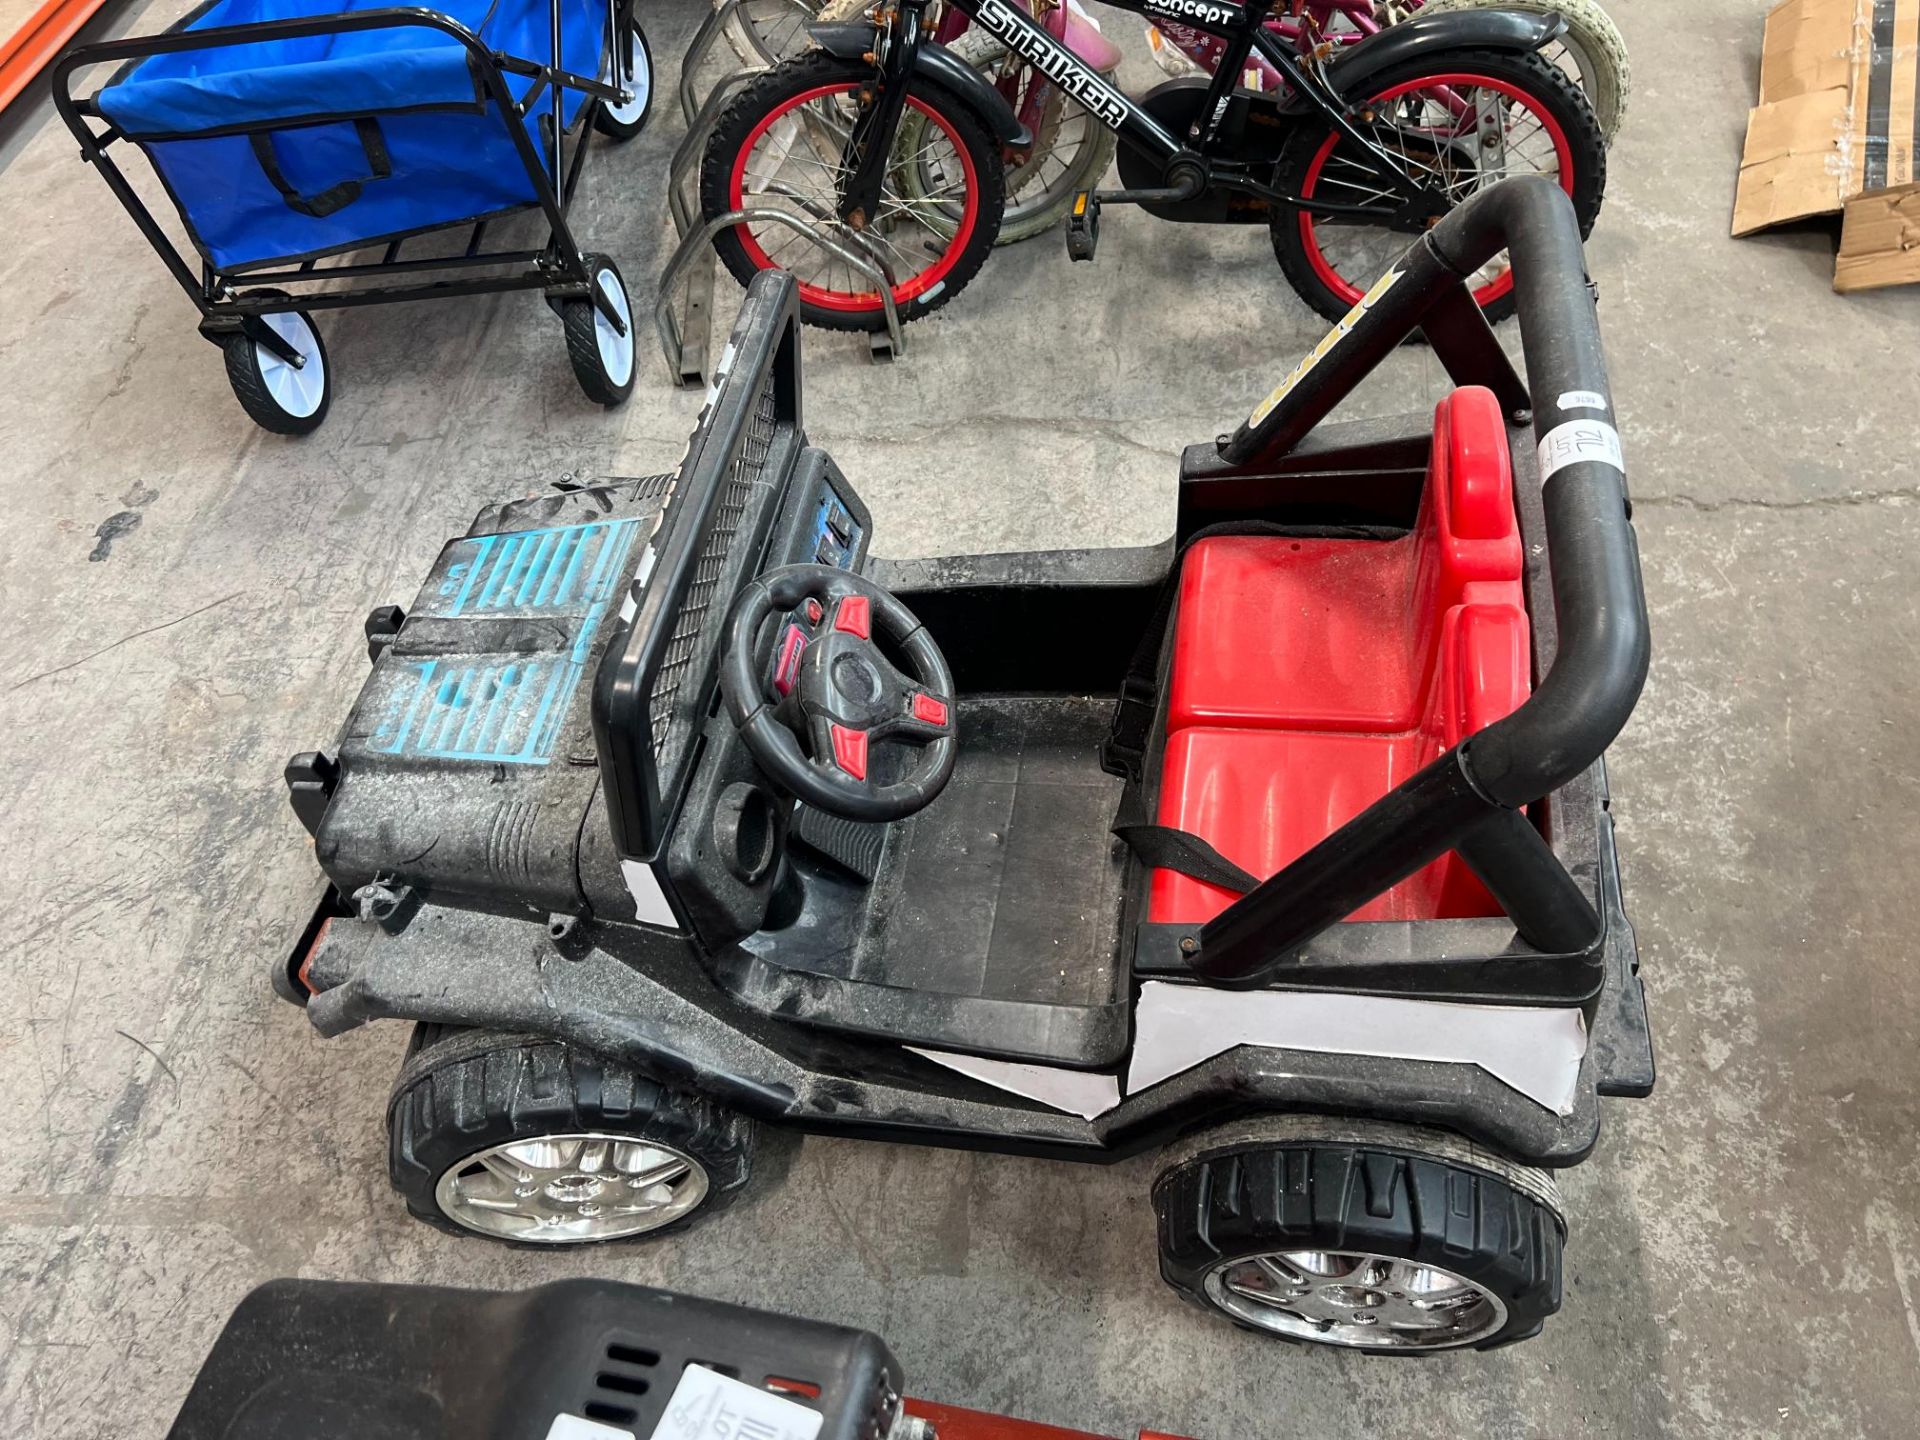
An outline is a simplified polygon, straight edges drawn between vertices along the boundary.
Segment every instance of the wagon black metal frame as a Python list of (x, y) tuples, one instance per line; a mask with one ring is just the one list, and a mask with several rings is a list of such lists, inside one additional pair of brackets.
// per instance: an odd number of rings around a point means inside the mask
[[(400, 7), (191, 30), (179, 28), (212, 5), (210, 0), (174, 27), (153, 36), (130, 37), (77, 47), (58, 60), (51, 77), (55, 109), (80, 144), (83, 161), (93, 164), (200, 314), (200, 333), (217, 344), (240, 332), (292, 365), (302, 363), (295, 349), (259, 317), (300, 310), (343, 309), (397, 302), (540, 289), (550, 302), (586, 298), (622, 337), (630, 327), (594, 278), (566, 220), (599, 105), (630, 98), (616, 86), (544, 63), (492, 50), (461, 23), (428, 8)], [(492, 221), (531, 207), (520, 204), (491, 214), (413, 229), (302, 257), (287, 257), (221, 270), (203, 254), (196, 267), (166, 232), (109, 152), (126, 137), (98, 107), (97, 96), (75, 97), (71, 81), (76, 71), (105, 63), (131, 64), (156, 55), (378, 29), (431, 28), (461, 44), (482, 97), (479, 107), (499, 114), (524, 165), (551, 234), (540, 249), (485, 250), (486, 233)], [(400, 249), (409, 238), (472, 225), (465, 251), (457, 256), (402, 259)], [(562, 94), (571, 88), (590, 97), (576, 120), (578, 135), (569, 152)], [(612, 44), (618, 43), (633, 15), (634, 0), (606, 0)], [(385, 242), (379, 261), (322, 266), (325, 257), (367, 249)], [(543, 156), (522, 123), (545, 99)], [(535, 80), (524, 101), (515, 102), (505, 82), (507, 73)], [(561, 20), (558, 0), (550, 0), (556, 61)], [(286, 295), (239, 287), (309, 287)], [(510, 266), (509, 273), (475, 276), (469, 272)], [(460, 278), (415, 279), (455, 271)]]

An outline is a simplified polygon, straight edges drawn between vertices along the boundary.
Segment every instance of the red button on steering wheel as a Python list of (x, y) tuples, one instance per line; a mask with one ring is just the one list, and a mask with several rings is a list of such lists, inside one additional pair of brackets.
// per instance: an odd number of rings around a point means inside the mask
[[(740, 593), (729, 618), (720, 679), (730, 716), (750, 751), (771, 780), (808, 803), (851, 819), (878, 823), (912, 814), (931, 802), (950, 778), (956, 757), (950, 671), (931, 635), (899, 600), (871, 581), (834, 566), (807, 564), (784, 567), (757, 578)], [(874, 773), (872, 750), (886, 743), (918, 751), (904, 774), (883, 782)], [(798, 626), (807, 635), (797, 663), (780, 667), (785, 687), (774, 686), (776, 638)]]

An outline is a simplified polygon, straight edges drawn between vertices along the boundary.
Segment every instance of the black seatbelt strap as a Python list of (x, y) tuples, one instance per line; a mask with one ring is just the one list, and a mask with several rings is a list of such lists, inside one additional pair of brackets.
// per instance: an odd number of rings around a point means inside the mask
[(1205, 839), (1174, 827), (1147, 822), (1138, 785), (1126, 785), (1111, 830), (1147, 867), (1171, 870), (1236, 894), (1244, 894), (1260, 885), (1260, 879), (1225, 857)]
[(1177, 554), (1122, 680), (1108, 736), (1099, 745), (1099, 762), (1104, 772), (1126, 778), (1131, 785), (1140, 783), (1143, 761), (1156, 706), (1158, 660), (1176, 596), (1183, 546)]
[(1239, 895), (1255, 889), (1261, 882), (1257, 877), (1229, 860), (1199, 836), (1168, 826), (1141, 824), (1130, 826), (1115, 826), (1112, 831), (1147, 867), (1170, 870)]

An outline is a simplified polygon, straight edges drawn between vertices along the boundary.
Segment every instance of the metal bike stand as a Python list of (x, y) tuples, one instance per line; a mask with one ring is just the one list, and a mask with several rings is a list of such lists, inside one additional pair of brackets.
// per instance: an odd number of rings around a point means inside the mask
[[(727, 212), (686, 234), (662, 272), (654, 319), (674, 383), (687, 388), (705, 383), (705, 332), (689, 341), (674, 313), (674, 295), (682, 272), (698, 258), (709, 305), (714, 266), (713, 239), (720, 231), (740, 223), (765, 221), (783, 225), (874, 281), (885, 310), (887, 331), (869, 335), (871, 356), (877, 362), (889, 361), (905, 352), (905, 342), (892, 293), (892, 279), (878, 263), (818, 233), (803, 218), (787, 211), (768, 208), (752, 208)], [(706, 325), (708, 310), (689, 305), (688, 321)]]
[[(695, 227), (696, 200), (691, 195), (690, 176), (696, 171), (709, 133), (732, 94), (760, 72), (742, 67), (720, 78), (696, 113), (691, 113), (695, 72), (741, 0), (726, 0), (699, 29), (684, 58), (678, 91), (681, 108), (687, 117), (688, 131), (670, 159), (668, 193), (669, 207), (677, 239), (683, 239)], [(703, 384), (716, 266), (710, 250), (706, 262), (697, 267), (688, 279), (685, 324), (677, 328), (685, 343), (665, 357), (678, 385)]]
[[(689, 182), (698, 165), (710, 133), (733, 93), (762, 71), (745, 65), (723, 76), (697, 104), (697, 72), (743, 0), (723, 0), (696, 31), (683, 60), (676, 94), (689, 129), (670, 160), (668, 201), (678, 245), (661, 273), (655, 316), (665, 358), (676, 386), (704, 385), (717, 260), (711, 242), (719, 232), (735, 224), (764, 221), (783, 225), (875, 282), (885, 310), (886, 331), (868, 334), (871, 358), (880, 363), (905, 354), (905, 338), (893, 298), (891, 273), (883, 261), (870, 252), (862, 256), (845, 243), (827, 237), (790, 212), (766, 207), (747, 207), (701, 225)], [(675, 314), (674, 297), (683, 272), (686, 276), (685, 320)], [(821, 221), (832, 224), (835, 218), (814, 212)]]
[[(700, 107), (695, 98), (695, 75), (715, 42), (723, 36), (727, 22), (740, 7), (744, 0), (726, 0), (713, 8), (708, 17), (697, 30), (684, 55), (677, 87), (678, 97), (684, 120), (691, 126)], [(766, 67), (744, 66), (738, 74), (749, 76)]]

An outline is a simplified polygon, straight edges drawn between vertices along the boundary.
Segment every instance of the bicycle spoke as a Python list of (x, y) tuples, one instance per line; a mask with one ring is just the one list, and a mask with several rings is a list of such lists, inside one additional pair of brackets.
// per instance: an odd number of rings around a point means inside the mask
[[(791, 105), (757, 136), (743, 166), (742, 202), (749, 191), (755, 208), (776, 208), (801, 220), (807, 229), (890, 269), (897, 294), (936, 266), (946, 263), (971, 198), (966, 164), (956, 138), (941, 119), (913, 102), (887, 157), (878, 202), (866, 224), (857, 231), (838, 220), (850, 171), (846, 158), (854, 127), (853, 107), (844, 91)], [(807, 286), (835, 297), (830, 304), (872, 297), (875, 281), (846, 259), (813, 243), (804, 232), (783, 225), (748, 223), (742, 227), (760, 264), (790, 269)]]
[[(1492, 84), (1427, 85), (1378, 102), (1362, 132), (1369, 141), (1448, 209), (1508, 176), (1541, 173), (1564, 183), (1561, 143), (1543, 111), (1523, 93)], [(1356, 295), (1403, 249), (1409, 238), (1370, 216), (1349, 211), (1336, 215), (1314, 212), (1309, 204), (1301, 229), (1344, 289)], [(1306, 197), (1377, 210), (1382, 218), (1401, 209), (1402, 197), (1382, 173), (1382, 164), (1356, 152), (1350, 141), (1330, 137)], [(1510, 273), (1504, 251), (1470, 278), (1477, 293)]]

